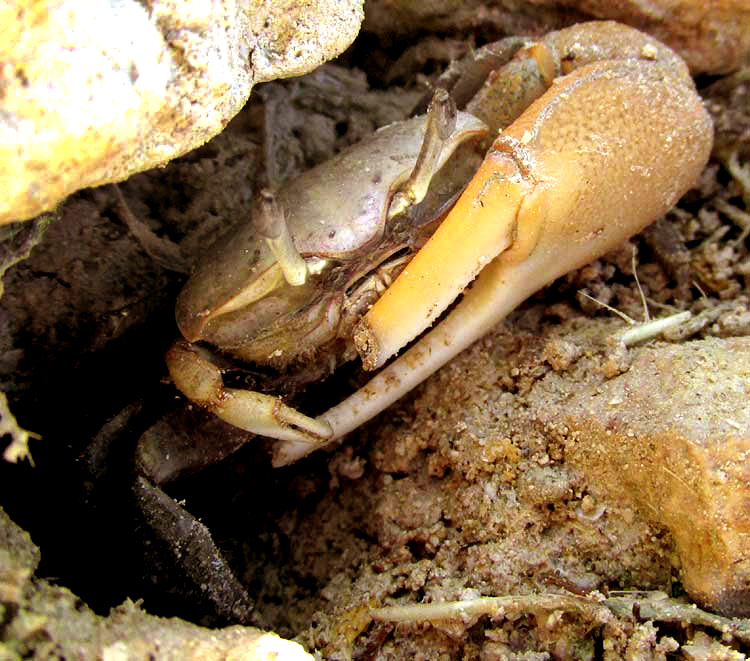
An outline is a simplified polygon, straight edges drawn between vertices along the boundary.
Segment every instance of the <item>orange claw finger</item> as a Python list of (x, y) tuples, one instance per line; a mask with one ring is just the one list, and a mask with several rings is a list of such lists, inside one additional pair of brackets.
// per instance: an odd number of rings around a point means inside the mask
[[(435, 319), (493, 258), (512, 244), (515, 237), (517, 211), (522, 201), (534, 187), (529, 180), (522, 177), (514, 160), (500, 153), (493, 153), (487, 158), (450, 215), (452, 222), (444, 221), (422, 250), (417, 253), (396, 281), (397, 285), (391, 285), (355, 329), (354, 340), (362, 358), (365, 369), (376, 369), (407, 342), (431, 324)], [(489, 213), (495, 217), (491, 224), (481, 221)]]
[[(637, 31), (612, 23), (588, 24), (552, 35), (547, 41), (565, 66), (570, 60), (561, 47), (582, 48), (577, 41), (571, 45), (570, 31), (586, 38), (588, 30), (622, 43), (623, 59), (588, 62), (558, 80), (498, 137), (478, 174), (436, 233), (362, 320), (355, 336), (366, 367), (375, 368), (431, 325), (488, 261), (509, 247), (499, 258), (505, 267), (496, 278), (496, 297), (516, 298), (504, 283), (517, 280), (515, 268), (526, 275), (521, 285), (530, 294), (561, 275), (592, 260), (634, 234), (667, 211), (697, 179), (708, 158), (712, 142), (712, 125), (683, 63), (666, 48)], [(466, 319), (461, 348), (481, 336), (470, 319)]]

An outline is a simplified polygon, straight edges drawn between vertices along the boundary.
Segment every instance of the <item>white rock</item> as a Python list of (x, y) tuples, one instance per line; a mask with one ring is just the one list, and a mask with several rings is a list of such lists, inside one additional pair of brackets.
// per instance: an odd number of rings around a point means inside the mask
[(104, 1), (74, 0), (44, 3), (28, 0), (0, 3), (0, 191), (0, 223), (29, 218), (49, 209), (77, 189), (124, 179), (133, 173), (160, 165), (198, 146), (220, 131), (244, 104), (255, 83), (308, 72), (345, 49), (356, 36), (363, 17), (362, 0), (196, 0)]

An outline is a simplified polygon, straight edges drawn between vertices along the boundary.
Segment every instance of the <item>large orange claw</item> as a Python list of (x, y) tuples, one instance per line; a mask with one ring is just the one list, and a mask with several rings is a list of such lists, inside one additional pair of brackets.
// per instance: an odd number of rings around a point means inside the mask
[[(604, 254), (664, 214), (696, 181), (708, 159), (712, 143), (712, 124), (684, 63), (668, 48), (636, 30), (612, 22), (582, 24), (550, 35), (516, 57), (529, 59), (550, 87), (498, 136), (479, 171), (439, 229), (363, 319), (355, 336), (366, 366), (374, 369), (431, 325), (462, 291), (463, 299), (440, 324), (356, 393), (321, 416), (339, 437), (376, 415), (481, 336), (530, 295), (558, 277)], [(287, 440), (278, 445), (274, 463), (285, 464), (319, 447)]]

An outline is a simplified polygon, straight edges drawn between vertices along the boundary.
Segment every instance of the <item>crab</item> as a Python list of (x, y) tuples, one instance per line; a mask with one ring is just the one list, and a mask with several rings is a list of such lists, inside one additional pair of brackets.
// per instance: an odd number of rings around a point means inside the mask
[[(448, 83), (467, 111), (453, 113), (448, 94), (438, 91), (427, 114), (380, 130), (373, 136), (273, 193), (261, 191), (247, 223), (215, 246), (196, 269), (177, 300), (177, 321), (183, 336), (166, 355), (171, 377), (182, 394), (237, 427), (276, 439), (273, 465), (286, 465), (338, 439), (384, 410), (488, 331), (530, 295), (566, 273), (597, 258), (663, 215), (699, 177), (712, 147), (712, 126), (684, 62), (666, 46), (634, 29), (612, 22), (592, 22), (553, 32), (538, 41), (514, 38), (482, 49), (476, 59), (493, 64), (486, 81)], [(359, 354), (366, 370), (381, 369), (366, 385), (318, 417), (310, 417), (283, 403), (282, 397), (225, 386), (216, 353), (275, 368), (312, 383)], [(496, 135), (477, 169), (474, 153), (488, 131)], [(387, 362), (410, 342), (407, 352)]]

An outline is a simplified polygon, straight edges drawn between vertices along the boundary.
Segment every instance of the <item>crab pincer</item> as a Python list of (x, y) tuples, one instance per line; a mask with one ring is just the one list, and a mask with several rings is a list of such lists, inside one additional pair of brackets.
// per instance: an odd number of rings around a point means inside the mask
[(712, 124), (683, 61), (666, 46), (632, 28), (608, 21), (582, 24), (550, 34), (536, 44), (524, 46), (489, 84), (531, 69), (540, 94), (495, 140), (480, 168), (440, 227), (354, 328), (354, 340), (366, 368), (375, 369), (427, 329), (463, 292), (463, 297), (440, 323), (379, 373), (369, 383), (317, 419), (331, 427), (332, 434), (317, 444), (301, 437), (277, 444), (274, 465), (287, 464), (351, 431), (393, 403), (493, 327), (526, 298), (555, 279), (613, 249), (665, 213), (696, 182), (707, 161), (713, 140)]
[[(310, 445), (332, 434), (329, 426), (292, 408), (284, 400), (285, 390), (323, 378), (340, 363), (356, 357), (351, 333), (353, 326), (426, 239), (445, 208), (456, 198), (481, 159), (465, 165), (460, 157), (462, 146), (475, 154), (474, 142), (489, 131), (484, 123), (469, 113), (458, 113), (448, 94), (438, 91), (427, 114), (385, 127), (366, 139), (273, 192), (261, 190), (245, 223), (215, 243), (200, 261), (177, 299), (176, 316), (183, 338), (174, 343), (165, 358), (175, 386), (190, 399), (236, 427), (276, 439), (307, 439)], [(279, 395), (226, 385), (223, 377), (234, 365), (241, 372), (247, 362), (276, 370), (282, 387)]]

